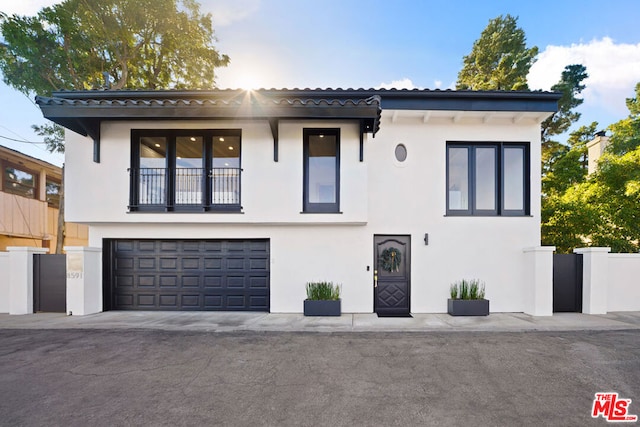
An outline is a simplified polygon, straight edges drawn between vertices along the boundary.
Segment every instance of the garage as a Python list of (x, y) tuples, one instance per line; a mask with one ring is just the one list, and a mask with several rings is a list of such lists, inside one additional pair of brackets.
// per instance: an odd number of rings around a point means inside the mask
[(152, 310), (187, 311), (269, 311), (269, 239), (235, 240), (143, 240), (125, 239), (112, 240), (106, 239), (104, 243), (105, 282), (104, 295), (105, 310)]

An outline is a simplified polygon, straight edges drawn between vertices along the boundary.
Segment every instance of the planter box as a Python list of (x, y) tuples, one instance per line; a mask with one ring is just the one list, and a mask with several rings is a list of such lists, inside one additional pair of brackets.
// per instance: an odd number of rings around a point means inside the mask
[(489, 315), (489, 299), (474, 300), (448, 299), (448, 314), (455, 316), (485, 316)]
[(304, 302), (304, 316), (341, 316), (341, 300), (310, 300), (306, 299)]

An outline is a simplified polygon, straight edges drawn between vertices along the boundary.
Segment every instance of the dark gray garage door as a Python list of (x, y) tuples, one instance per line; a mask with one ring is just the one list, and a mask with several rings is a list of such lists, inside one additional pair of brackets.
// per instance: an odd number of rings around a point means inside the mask
[(182, 310), (243, 311), (269, 311), (269, 240), (111, 240), (104, 243), (109, 248), (110, 258), (105, 260), (105, 266), (111, 273), (105, 280), (109, 289), (105, 289), (106, 304), (104, 309), (135, 310)]

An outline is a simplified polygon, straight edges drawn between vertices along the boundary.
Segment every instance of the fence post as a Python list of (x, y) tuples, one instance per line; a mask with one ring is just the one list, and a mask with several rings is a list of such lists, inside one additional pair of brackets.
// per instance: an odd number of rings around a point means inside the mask
[(606, 247), (590, 247), (588, 248), (575, 248), (574, 252), (583, 255), (583, 313), (588, 314), (607, 314), (607, 291), (608, 269), (608, 254), (612, 248)]
[(526, 260), (526, 274), (525, 281), (526, 285), (525, 298), (525, 313), (534, 316), (551, 316), (553, 313), (553, 253), (557, 247), (553, 246), (538, 246), (524, 249)]
[(46, 248), (30, 247), (7, 247), (9, 254), (9, 314), (17, 315), (33, 313), (33, 281), (34, 267), (33, 254), (45, 254), (50, 250)]
[(67, 310), (69, 314), (78, 315), (92, 314), (101, 312), (103, 308), (102, 279), (102, 248), (68, 246), (64, 248), (67, 255)]

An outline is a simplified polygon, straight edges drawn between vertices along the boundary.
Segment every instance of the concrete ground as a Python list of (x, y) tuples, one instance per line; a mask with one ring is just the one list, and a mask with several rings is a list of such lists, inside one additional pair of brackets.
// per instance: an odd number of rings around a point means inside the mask
[(630, 413), (640, 415), (640, 329), (504, 332), (432, 330), (417, 332), (278, 332), (260, 331), (208, 332), (185, 327), (182, 331), (151, 329), (60, 328), (56, 329), (0, 329), (0, 424), (10, 426), (201, 426), (205, 425), (244, 426), (573, 426), (607, 425), (604, 420), (590, 418), (594, 392), (617, 391), (621, 397), (631, 399)]
[(447, 314), (413, 314), (413, 318), (379, 318), (374, 314), (343, 314), (338, 317), (306, 317), (300, 314), (234, 312), (155, 312), (133, 311), (111, 311), (85, 316), (69, 316), (53, 313), (41, 313), (29, 315), (16, 315), (0, 314), (0, 328), (21, 329), (142, 329), (184, 331), (229, 332), (241, 331), (306, 332), (432, 332), (479, 331), (498, 332), (588, 330), (640, 329), (640, 312), (619, 312), (602, 315), (590, 315), (578, 313), (556, 313), (552, 316), (536, 317), (520, 313), (492, 313), (486, 317), (454, 317)]
[(414, 425), (569, 426), (606, 425), (605, 420), (590, 417), (595, 392), (617, 391), (621, 398), (633, 399), (629, 412), (640, 416), (640, 312), (615, 313), (599, 316), (570, 313), (538, 318), (516, 313), (493, 313), (487, 317), (452, 317), (445, 314), (416, 315), (412, 318), (378, 318), (372, 314), (344, 314), (336, 318), (306, 317), (297, 314), (110, 312), (87, 316), (66, 316), (62, 314), (0, 315), (0, 425), (17, 426), (66, 425), (72, 426), (253, 425), (280, 426), (410, 426)]

